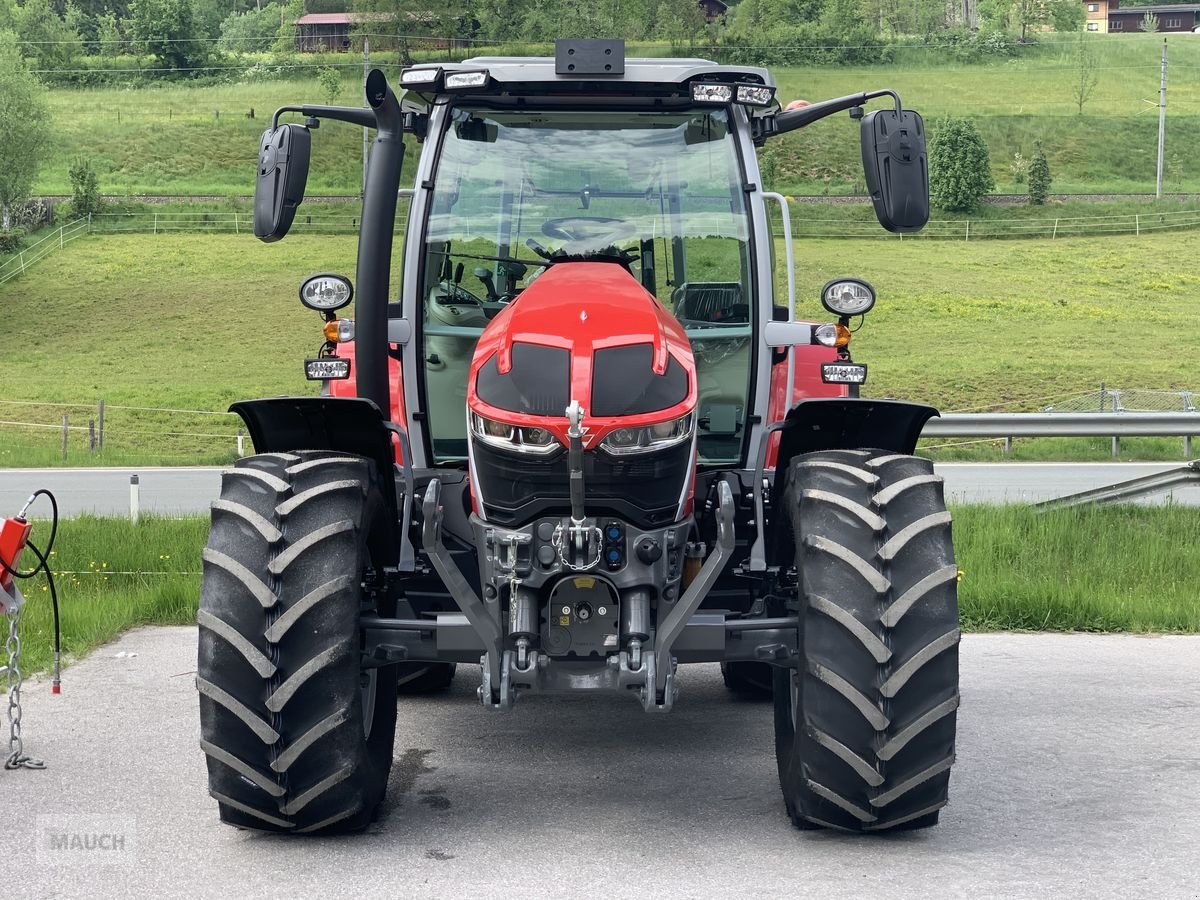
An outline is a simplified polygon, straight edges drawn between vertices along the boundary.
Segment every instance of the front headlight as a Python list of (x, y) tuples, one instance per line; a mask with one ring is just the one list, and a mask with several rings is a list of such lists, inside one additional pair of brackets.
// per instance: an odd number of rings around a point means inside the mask
[(506, 450), (539, 455), (548, 455), (563, 447), (550, 431), (542, 428), (516, 426), (487, 418), (473, 412), (470, 416), (473, 434), (483, 443)]
[(618, 456), (652, 452), (668, 448), (690, 439), (693, 435), (695, 418), (693, 412), (677, 419), (651, 425), (617, 429), (609, 433), (600, 444), (601, 448), (610, 454)]

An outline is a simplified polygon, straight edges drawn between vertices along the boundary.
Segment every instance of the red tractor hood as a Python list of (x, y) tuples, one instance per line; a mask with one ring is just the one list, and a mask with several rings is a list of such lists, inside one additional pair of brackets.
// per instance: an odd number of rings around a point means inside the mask
[[(504, 376), (513, 369), (513, 345), (522, 344), (563, 349), (569, 353), (569, 382), (565, 395), (585, 407), (586, 446), (592, 447), (614, 428), (653, 424), (678, 418), (696, 409), (697, 395), (695, 365), (689, 341), (678, 321), (621, 265), (605, 262), (569, 262), (552, 265), (487, 325), (476, 346), (469, 375), (468, 404), (471, 410), (490, 418), (517, 425), (533, 425), (551, 430), (563, 443), (567, 443), (565, 409), (549, 415), (549, 409), (539, 414), (495, 407), (481, 399), (476, 389), (479, 371), (495, 356), (497, 371)], [(597, 351), (640, 344), (650, 344), (650, 368), (655, 376), (665, 376), (672, 360), (683, 368), (687, 378), (686, 396), (666, 408), (629, 415), (593, 416), (592, 395)]]

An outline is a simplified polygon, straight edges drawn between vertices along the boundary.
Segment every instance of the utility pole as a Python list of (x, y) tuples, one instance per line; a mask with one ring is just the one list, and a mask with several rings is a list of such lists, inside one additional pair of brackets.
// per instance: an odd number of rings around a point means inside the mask
[(1159, 114), (1159, 120), (1157, 162), (1156, 198), (1161, 200), (1163, 193), (1164, 146), (1165, 134), (1165, 120), (1168, 56), (1167, 41), (1164, 37), (1162, 51)]
[[(362, 158), (362, 192), (365, 203), (365, 198), (368, 158), (368, 130), (365, 126), (363, 129)], [(363, 37), (364, 43), (364, 81), (364, 86), (369, 72), (369, 38), (365, 33)], [(1160, 175), (1161, 173), (1161, 147), (1160, 149)]]

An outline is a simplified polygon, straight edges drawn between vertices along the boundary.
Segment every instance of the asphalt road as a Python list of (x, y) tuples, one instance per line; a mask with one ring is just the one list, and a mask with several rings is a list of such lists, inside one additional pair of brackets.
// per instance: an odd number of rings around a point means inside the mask
[(887, 837), (797, 832), (786, 819), (775, 776), (769, 706), (730, 698), (715, 666), (684, 667), (680, 702), (669, 716), (647, 715), (629, 698), (531, 698), (507, 715), (485, 711), (472, 698), (478, 670), (465, 667), (448, 696), (404, 700), (385, 814), (364, 836), (299, 840), (244, 833), (222, 826), (206, 793), (193, 682), (195, 631), (185, 627), (134, 631), (67, 670), (63, 695), (53, 698), (44, 682), (27, 688), (24, 719), (27, 748), (49, 761), (45, 771), (0, 771), (0, 834), (4, 834), (3, 885), (12, 897), (294, 897), (309, 895), (406, 897), (616, 897), (959, 898), (1200, 898), (1200, 637), (969, 634), (963, 640), (958, 756), (949, 805), (935, 829)]
[[(182, 468), (0, 469), (0, 516), (15, 513), (34, 488), (45, 487), (55, 493), (64, 516), (93, 513), (104, 515), (127, 515), (130, 507), (130, 475), (138, 473), (140, 510), (170, 515), (205, 512), (220, 490), (220, 468), (188, 467)], [(1036, 502), (1174, 468), (1183, 463), (941, 463), (936, 470), (946, 478), (947, 499), (953, 502), (982, 502), (991, 503)], [(1191, 486), (1154, 498), (1154, 502), (1164, 502), (1171, 496), (1176, 503), (1200, 506), (1200, 486)]]

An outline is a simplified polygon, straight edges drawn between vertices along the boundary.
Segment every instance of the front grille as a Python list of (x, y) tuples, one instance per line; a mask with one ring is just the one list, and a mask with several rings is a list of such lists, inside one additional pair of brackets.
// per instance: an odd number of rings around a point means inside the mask
[[(661, 527), (676, 521), (678, 503), (690, 470), (692, 445), (689, 441), (674, 447), (640, 457), (612, 458), (600, 450), (584, 452), (585, 505), (588, 515), (616, 515), (641, 528)], [(529, 457), (500, 450), (474, 442), (475, 473), (487, 519), (503, 525), (515, 525), (546, 515), (565, 515), (569, 513), (568, 457), (565, 450), (551, 459)]]

